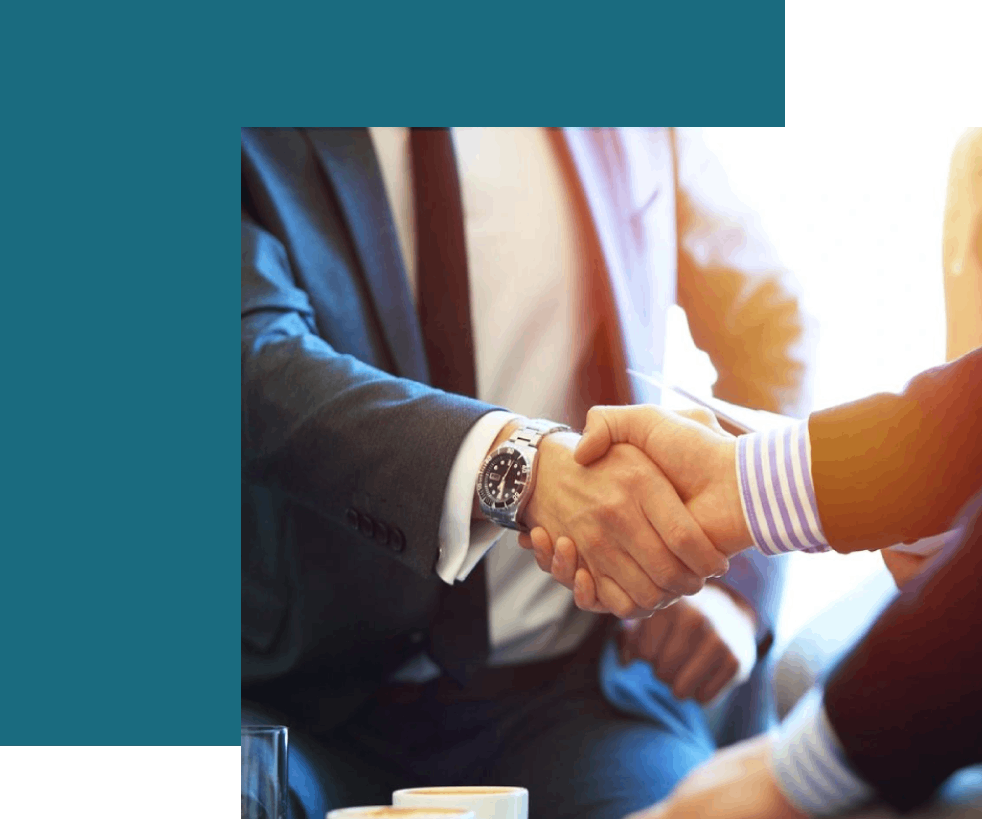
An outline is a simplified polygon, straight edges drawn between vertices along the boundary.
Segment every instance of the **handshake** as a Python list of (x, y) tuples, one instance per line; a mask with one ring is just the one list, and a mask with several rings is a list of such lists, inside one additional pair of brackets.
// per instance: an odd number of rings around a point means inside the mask
[(531, 531), (519, 537), (522, 547), (534, 550), (538, 566), (574, 592), (576, 604), (584, 610), (613, 613), (621, 618), (643, 617), (701, 589), (706, 578), (723, 575), (728, 569), (728, 557), (752, 545), (741, 504), (736, 467), (736, 439), (724, 432), (708, 409), (673, 412), (655, 406), (640, 405), (620, 407), (596, 407), (590, 410), (582, 437), (570, 432), (552, 433), (539, 446), (538, 476), (522, 521)]

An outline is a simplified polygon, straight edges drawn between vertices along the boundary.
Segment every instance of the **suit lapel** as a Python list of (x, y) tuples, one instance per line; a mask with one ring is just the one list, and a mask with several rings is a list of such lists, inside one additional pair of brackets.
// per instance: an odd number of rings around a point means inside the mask
[[(624, 356), (618, 366), (629, 367), (645, 372), (661, 371), (664, 359), (666, 310), (675, 300), (676, 250), (673, 164), (668, 133), (646, 130), (629, 134), (606, 129), (567, 129), (562, 133), (586, 200), (606, 266), (613, 325), (617, 327), (619, 345)], [(658, 403), (658, 390), (628, 377), (618, 384), (623, 401)]]
[(421, 332), (410, 294), (396, 234), (378, 164), (367, 128), (329, 129), (306, 130), (320, 163), (333, 189), (355, 249), (389, 350), (401, 376), (426, 383), (429, 378)]

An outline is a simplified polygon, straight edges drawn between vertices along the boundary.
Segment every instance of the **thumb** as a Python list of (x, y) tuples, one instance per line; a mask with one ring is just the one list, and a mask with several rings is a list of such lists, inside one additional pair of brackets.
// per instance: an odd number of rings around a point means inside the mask
[(585, 428), (574, 452), (574, 460), (581, 465), (588, 465), (605, 454), (610, 447), (612, 442), (611, 430), (603, 407), (594, 407), (588, 411)]

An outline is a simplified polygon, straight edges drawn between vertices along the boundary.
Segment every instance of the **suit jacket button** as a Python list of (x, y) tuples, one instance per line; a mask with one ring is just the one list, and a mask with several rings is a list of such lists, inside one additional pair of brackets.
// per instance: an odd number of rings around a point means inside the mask
[(358, 512), (353, 508), (349, 507), (345, 512), (347, 524), (354, 529), (358, 529), (359, 525), (359, 519)]
[(359, 528), (361, 533), (367, 537), (371, 537), (373, 533), (373, 519), (365, 513), (359, 513)]
[(390, 528), (389, 546), (394, 552), (399, 553), (403, 551), (405, 547), (405, 538), (401, 530), (395, 527)]
[(416, 644), (422, 643), (425, 637), (425, 633), (419, 630), (414, 630), (410, 635), (410, 639), (411, 643)]
[(375, 539), (379, 544), (384, 546), (388, 544), (390, 536), (389, 528), (385, 523), (378, 521), (374, 521), (374, 535)]

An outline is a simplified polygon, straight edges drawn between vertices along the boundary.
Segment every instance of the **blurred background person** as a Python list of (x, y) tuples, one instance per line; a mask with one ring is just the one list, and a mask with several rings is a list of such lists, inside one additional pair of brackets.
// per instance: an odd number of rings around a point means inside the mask
[(950, 168), (944, 216), (943, 259), (946, 314), (947, 318), (947, 357), (949, 361), (982, 345), (982, 128), (974, 128), (966, 132), (955, 147)]

